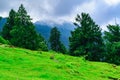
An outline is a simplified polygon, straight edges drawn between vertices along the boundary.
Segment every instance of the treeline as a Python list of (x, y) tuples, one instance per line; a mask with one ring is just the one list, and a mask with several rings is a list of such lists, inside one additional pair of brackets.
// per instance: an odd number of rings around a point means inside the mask
[(93, 61), (102, 61), (116, 64), (120, 64), (120, 27), (118, 24), (112, 25), (107, 25), (108, 31), (104, 31), (104, 33), (102, 33), (100, 26), (96, 24), (90, 16), (89, 14), (85, 13), (81, 13), (81, 15), (78, 14), (76, 18), (74, 19), (76, 20), (74, 24), (76, 27), (72, 32), (71, 30), (71, 35), (69, 38), (69, 50), (66, 49), (64, 45), (60, 40), (60, 32), (57, 28), (57, 27), (52, 28), (50, 35), (50, 37), (48, 43), (45, 40), (42, 36), (35, 31), (35, 27), (31, 21), (32, 20), (25, 9), (23, 5), (21, 5), (18, 10), (17, 12), (12, 9), (9, 14), (9, 16), (7, 19), (7, 21), (1, 33), (0, 42), (5, 43), (16, 46), (33, 50), (39, 50), (48, 51), (48, 44), (50, 44), (50, 49), (54, 51), (63, 53), (64, 54), (68, 54), (74, 56), (81, 56), (85, 57), (85, 59)]
[(102, 61), (116, 64), (120, 64), (120, 26), (117, 24), (113, 25), (109, 25), (107, 26), (108, 30), (109, 31), (104, 31), (104, 33), (101, 32), (102, 29), (96, 24), (90, 16), (90, 15), (85, 13), (81, 13), (81, 15), (77, 15), (76, 20), (77, 21), (73, 24), (76, 26), (75, 30), (71, 32), (71, 37), (69, 38), (70, 42), (70, 55), (77, 56), (84, 56), (87, 60), (98, 61)]
[[(23, 48), (34, 50), (39, 50), (46, 51), (50, 50), (48, 48), (48, 44), (50, 44), (50, 49), (54, 51), (60, 52), (65, 54), (67, 51), (65, 47), (61, 41), (60, 40), (60, 31), (58, 31), (57, 27), (55, 27), (52, 29), (50, 34), (51, 34), (49, 41), (45, 41), (44, 37), (41, 36), (41, 34), (36, 32), (35, 27), (31, 21), (32, 20), (28, 14), (27, 13), (27, 12), (22, 4), (21, 5), (18, 10), (17, 13), (15, 10), (11, 9), (11, 11), (9, 13), (9, 18), (8, 16), (7, 21), (4, 26), (1, 33), (0, 42), (6, 44), (12, 45)], [(1, 16), (0, 18), (1, 20)], [(50, 43), (47, 43), (48, 42)]]

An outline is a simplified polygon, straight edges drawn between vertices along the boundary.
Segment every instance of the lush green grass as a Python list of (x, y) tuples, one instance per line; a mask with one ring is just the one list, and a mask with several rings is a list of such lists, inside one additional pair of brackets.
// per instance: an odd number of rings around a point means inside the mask
[[(74, 57), (66, 55), (56, 53), (51, 51), (51, 52), (33, 51), (24, 49), (9, 47), (10, 46), (6, 47), (5, 45), (0, 45), (0, 80), (118, 80), (116, 79), (120, 78), (120, 66), (116, 66), (112, 64), (97, 62), (92, 62), (84, 60), (84, 58)], [(53, 59), (50, 59), (51, 58)]]

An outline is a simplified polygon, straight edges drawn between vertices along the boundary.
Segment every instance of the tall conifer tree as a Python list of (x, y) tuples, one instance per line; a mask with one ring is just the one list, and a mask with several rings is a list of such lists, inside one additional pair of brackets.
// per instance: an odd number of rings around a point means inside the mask
[(60, 31), (58, 31), (57, 27), (53, 27), (55, 28), (52, 28), (50, 35), (50, 40), (49, 38), (50, 44), (50, 46), (52, 50), (59, 52), (66, 53), (66, 49), (64, 45), (61, 43), (60, 38)]
[(107, 59), (107, 62), (118, 64), (120, 64), (120, 27), (117, 23), (116, 25), (109, 25), (107, 26), (108, 30), (108, 31), (103, 32), (105, 33), (104, 39), (105, 38), (106, 46), (107, 50), (106, 48), (107, 54), (106, 59), (107, 57), (106, 61)]
[(10, 34), (10, 32), (15, 24), (15, 21), (16, 13), (12, 8), (9, 14), (9, 18), (8, 16), (7, 21), (4, 27), (3, 26), (2, 34), (3, 38), (8, 39), (6, 40), (10, 40), (12, 38)]
[[(4, 27), (2, 33), (2, 34), (4, 38), (9, 40), (10, 41), (12, 45), (25, 48), (35, 50), (41, 48), (42, 48), (41, 50), (43, 50), (44, 47), (44, 49), (45, 50), (47, 50), (47, 46), (45, 41), (42, 36), (41, 36), (36, 32), (35, 27), (31, 21), (32, 20), (28, 14), (27, 13), (27, 12), (22, 4), (21, 5), (19, 8), (17, 13), (13, 10), (11, 10), (9, 16), (7, 20), (7, 22)], [(43, 47), (40, 46), (45, 46)]]
[(12, 29), (11, 34), (13, 38), (11, 39), (11, 43), (17, 46), (26, 48), (31, 49), (38, 49), (39, 47), (39, 42), (37, 42), (41, 40), (38, 40), (38, 37), (40, 37), (35, 30), (35, 27), (31, 21), (31, 19), (29, 15), (28, 15), (26, 10), (25, 9), (23, 5), (22, 4), (19, 8), (19, 9), (17, 13), (16, 19), (16, 23), (13, 30)]
[(85, 55), (87, 59), (91, 60), (95, 60), (98, 61), (102, 58), (103, 44), (102, 35), (101, 30), (97, 24), (95, 24), (95, 23), (89, 15), (90, 14), (82, 13), (80, 17), (80, 15), (77, 15), (76, 19), (75, 26), (77, 26), (77, 28), (75, 28), (75, 30), (71, 32), (71, 37), (69, 38), (70, 42), (70, 54), (76, 56), (78, 56)]

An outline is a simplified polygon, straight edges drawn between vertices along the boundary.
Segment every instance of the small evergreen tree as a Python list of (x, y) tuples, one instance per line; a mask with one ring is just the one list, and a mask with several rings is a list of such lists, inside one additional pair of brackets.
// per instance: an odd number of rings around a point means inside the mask
[(3, 17), (0, 17), (0, 21), (2, 18)]
[(90, 14), (82, 13), (80, 17), (80, 15), (77, 15), (76, 20), (76, 22), (74, 23), (77, 28), (75, 28), (75, 30), (71, 32), (71, 37), (69, 38), (70, 42), (70, 54), (74, 56), (80, 56), (85, 55), (86, 57), (86, 59), (91, 60), (99, 61), (102, 60), (103, 44), (102, 35), (101, 30), (97, 24), (95, 24), (95, 23), (89, 15)]
[(5, 44), (10, 44), (8, 40), (5, 40), (1, 35), (0, 38), (0, 43)]
[(8, 16), (7, 21), (4, 27), (3, 26), (2, 34), (3, 38), (7, 39), (8, 40), (12, 39), (11, 38), (10, 32), (15, 24), (15, 21), (16, 13), (12, 8), (9, 14), (9, 18)]
[(107, 42), (111, 43), (118, 42), (120, 41), (120, 27), (117, 23), (116, 25), (108, 25), (107, 27), (108, 29), (109, 30), (104, 32), (105, 36), (104, 36)]
[(51, 49), (57, 52), (59, 52), (66, 53), (66, 49), (64, 45), (61, 43), (60, 38), (60, 31), (58, 31), (57, 27), (53, 27), (55, 28), (52, 28), (50, 35), (50, 39), (49, 40)]
[(116, 25), (108, 25), (107, 27), (108, 29), (109, 30), (104, 32), (105, 36), (104, 36), (106, 43), (107, 57), (106, 55), (107, 61), (108, 62), (116, 64), (120, 64), (120, 27), (117, 23)]
[(38, 45), (38, 49), (45, 51), (48, 51), (48, 47), (46, 42), (44, 38), (39, 34), (37, 39)]
[(67, 52), (66, 48), (63, 43), (60, 43), (60, 52), (64, 54), (67, 54)]

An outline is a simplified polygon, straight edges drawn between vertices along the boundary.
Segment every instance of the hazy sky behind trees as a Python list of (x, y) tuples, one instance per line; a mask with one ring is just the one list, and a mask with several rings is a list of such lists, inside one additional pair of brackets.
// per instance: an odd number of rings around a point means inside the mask
[(95, 21), (104, 29), (106, 29), (106, 27), (105, 26), (110, 23), (111, 24), (115, 24), (115, 18), (117, 23), (120, 23), (120, 0), (0, 0), (0, 16), (5, 17), (7, 17), (9, 12), (12, 8), (16, 10), (18, 10), (18, 6), (19, 8), (20, 4), (23, 4), (31, 17), (33, 18), (33, 22), (38, 21), (44, 21), (50, 23), (48, 22), (53, 22), (61, 24), (65, 22), (70, 22), (71, 24), (74, 20), (76, 16), (76, 14), (83, 12), (89, 13), (94, 20)]

